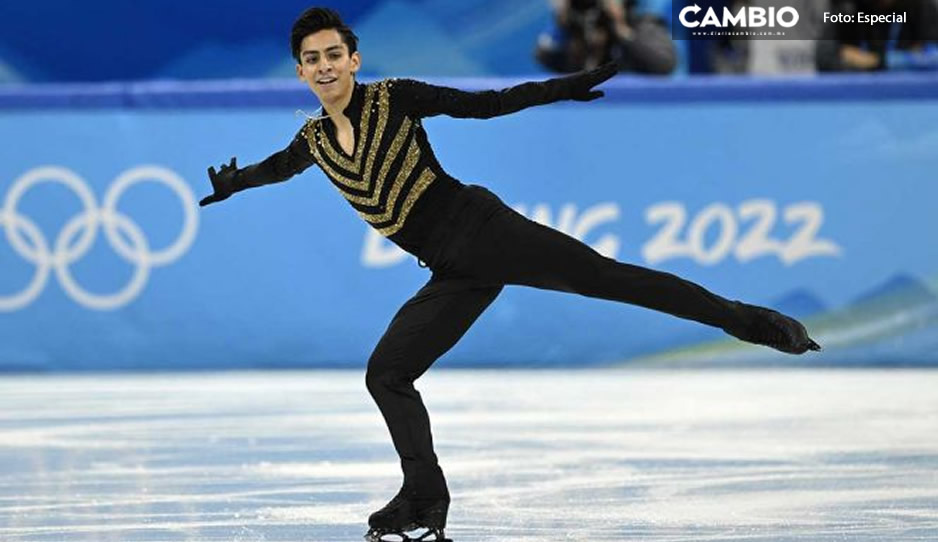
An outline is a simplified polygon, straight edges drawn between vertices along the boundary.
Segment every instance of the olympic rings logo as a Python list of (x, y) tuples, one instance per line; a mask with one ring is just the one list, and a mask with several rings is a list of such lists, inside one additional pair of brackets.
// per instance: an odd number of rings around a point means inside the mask
[[(185, 181), (173, 171), (159, 166), (146, 165), (133, 168), (122, 173), (110, 186), (104, 197), (102, 206), (98, 207), (94, 194), (86, 182), (74, 172), (64, 167), (44, 166), (30, 170), (14, 181), (0, 209), (0, 228), (4, 229), (9, 244), (22, 258), (36, 266), (32, 279), (22, 291), (12, 295), (0, 295), (0, 311), (16, 311), (32, 303), (44, 289), (52, 269), (66, 293), (76, 302), (90, 309), (109, 310), (124, 306), (138, 296), (146, 284), (151, 268), (172, 263), (184, 254), (194, 241), (198, 226), (196, 198)], [(140, 227), (117, 209), (119, 201), (125, 191), (136, 183), (154, 181), (165, 185), (173, 191), (181, 202), (184, 213), (183, 229), (174, 243), (161, 250), (153, 251)], [(72, 190), (81, 201), (84, 211), (70, 219), (63, 227), (52, 248), (34, 221), (19, 213), (17, 208), (20, 200), (28, 190), (41, 183), (60, 183)], [(68, 268), (91, 249), (99, 228), (102, 227), (109, 244), (121, 258), (134, 265), (135, 269), (128, 283), (114, 294), (102, 295), (89, 292), (80, 286)]]

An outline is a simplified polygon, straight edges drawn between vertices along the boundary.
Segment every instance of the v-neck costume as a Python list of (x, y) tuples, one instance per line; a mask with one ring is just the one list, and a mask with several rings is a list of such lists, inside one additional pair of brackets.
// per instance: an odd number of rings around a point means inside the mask
[(463, 184), (445, 172), (435, 156), (421, 122), (422, 118), (443, 114), (459, 118), (488, 118), (514, 112), (530, 106), (549, 103), (567, 97), (561, 89), (551, 81), (526, 83), (498, 91), (468, 92), (407, 79), (387, 79), (368, 84), (356, 83), (350, 101), (343, 112), (353, 125), (354, 149), (350, 155), (338, 143), (336, 126), (327, 118), (307, 121), (287, 148), (258, 163), (238, 171), (237, 184), (242, 188), (287, 180), (315, 164), (325, 173), (335, 187), (361, 217), (381, 234), (408, 252), (417, 256), (448, 212)]
[(356, 143), (358, 139), (356, 132), (356, 127), (354, 123), (351, 123), (352, 141), (351, 152), (346, 151), (339, 140), (339, 136), (338, 129), (334, 122), (325, 122), (323, 128), (323, 133), (330, 138), (330, 142), (347, 160), (354, 160), (356, 152)]

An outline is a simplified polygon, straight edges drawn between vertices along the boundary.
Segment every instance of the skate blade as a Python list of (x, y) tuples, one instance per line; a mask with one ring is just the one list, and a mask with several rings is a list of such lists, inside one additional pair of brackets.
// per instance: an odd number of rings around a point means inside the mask
[[(417, 527), (413, 527), (402, 531), (390, 531), (378, 529), (370, 529), (364, 536), (365, 542), (452, 542), (451, 539), (446, 538), (442, 530), (425, 529)], [(415, 531), (423, 531), (418, 535), (412, 536), (409, 534)]]

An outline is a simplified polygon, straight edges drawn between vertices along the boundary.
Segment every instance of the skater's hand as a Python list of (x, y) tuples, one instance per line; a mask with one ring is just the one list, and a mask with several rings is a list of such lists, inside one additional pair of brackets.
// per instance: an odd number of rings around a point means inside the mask
[(230, 163), (226, 165), (222, 165), (217, 173), (214, 167), (208, 167), (208, 173), (213, 189), (214, 193), (204, 198), (200, 201), (199, 205), (203, 206), (226, 199), (232, 195), (235, 191), (235, 177), (238, 170), (235, 157), (232, 157)]
[(618, 71), (618, 64), (613, 61), (604, 64), (591, 70), (582, 72), (563, 78), (567, 84), (568, 99), (579, 101), (591, 101), (604, 96), (604, 91), (593, 90), (593, 88), (614, 76)]

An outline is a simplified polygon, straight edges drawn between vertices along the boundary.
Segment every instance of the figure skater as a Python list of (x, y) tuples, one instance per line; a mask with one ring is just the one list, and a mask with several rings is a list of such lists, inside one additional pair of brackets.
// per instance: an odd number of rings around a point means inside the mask
[(365, 222), (432, 270), (429, 281), (397, 311), (367, 362), (366, 385), (386, 422), (403, 470), (403, 487), (387, 505), (370, 516), (367, 539), (376, 541), (391, 533), (409, 541), (404, 533), (419, 528), (427, 529), (419, 539), (443, 541), (450, 496), (434, 450), (428, 414), (414, 383), (438, 358), (448, 351), (508, 284), (573, 293), (636, 305), (723, 329), (736, 338), (796, 355), (819, 348), (799, 322), (772, 310), (726, 299), (674, 275), (620, 262), (603, 256), (579, 240), (519, 215), (485, 187), (464, 184), (447, 174), (436, 160), (420, 119), (437, 115), (485, 119), (560, 100), (591, 101), (604, 95), (594, 87), (616, 74), (616, 66), (609, 63), (593, 70), (539, 82), (529, 82), (498, 91), (467, 92), (408, 79), (388, 79), (363, 85), (354, 78), (362, 63), (355, 35), (333, 10), (315, 7), (303, 12), (293, 25), (291, 41), (297, 76), (309, 86), (322, 105), (322, 114), (307, 120), (286, 148), (253, 165), (238, 169), (235, 158), (219, 169), (208, 170), (214, 192), (199, 203), (204, 206), (248, 188), (284, 181), (316, 164)]

